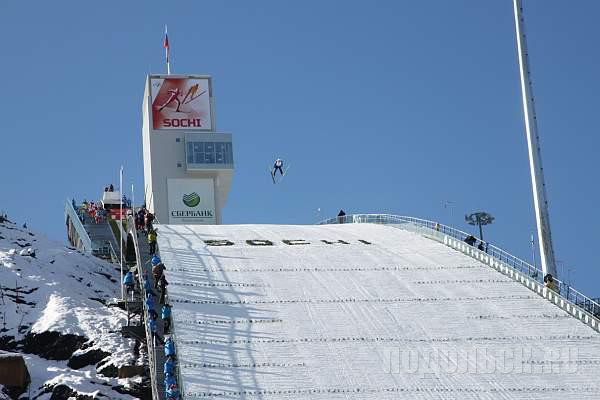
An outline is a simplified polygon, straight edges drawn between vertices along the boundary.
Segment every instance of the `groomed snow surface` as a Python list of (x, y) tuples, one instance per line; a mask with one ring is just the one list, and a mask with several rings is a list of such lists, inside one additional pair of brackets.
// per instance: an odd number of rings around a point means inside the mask
[[(108, 360), (104, 360), (103, 364), (117, 367), (134, 363), (133, 340), (121, 338), (120, 329), (126, 322), (125, 311), (104, 305), (120, 296), (119, 273), (113, 265), (91, 256), (81, 254), (43, 236), (21, 228), (9, 222), (0, 223), (0, 343), (9, 339), (20, 341), (30, 334), (41, 334), (45, 332), (56, 332), (62, 335), (70, 334), (82, 337), (86, 340), (86, 348), (75, 351), (74, 356), (94, 350), (101, 350), (112, 354)], [(95, 364), (78, 369), (69, 368), (67, 360), (49, 360), (37, 355), (23, 353), (31, 378), (31, 385), (25, 395), (41, 400), (50, 398), (52, 393), (43, 393), (46, 389), (62, 383), (82, 395), (94, 396), (102, 394), (110, 399), (134, 399), (111, 389), (116, 386), (128, 386), (140, 378), (126, 379), (110, 378), (97, 373)], [(41, 353), (45, 349), (35, 349)], [(12, 351), (19, 352), (23, 350), (17, 349)]]
[[(160, 254), (165, 264), (174, 319), (179, 362), (185, 398), (260, 399), (590, 399), (600, 399), (600, 382), (597, 378), (600, 361), (600, 335), (518, 283), (471, 258), (424, 237), (395, 228), (368, 224), (307, 226), (244, 225), (240, 226), (160, 226), (158, 231)], [(233, 246), (208, 246), (203, 240), (230, 240)], [(272, 240), (273, 246), (252, 246), (247, 240)], [(303, 239), (311, 244), (288, 245), (281, 241)]]

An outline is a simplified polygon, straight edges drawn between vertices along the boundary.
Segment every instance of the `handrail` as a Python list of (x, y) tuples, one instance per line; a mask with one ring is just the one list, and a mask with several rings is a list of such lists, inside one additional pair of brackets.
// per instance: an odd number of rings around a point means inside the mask
[[(431, 235), (437, 233), (449, 236), (460, 241), (471, 235), (467, 233), (446, 225), (433, 221), (413, 217), (385, 214), (354, 214), (331, 218), (318, 222), (319, 225), (330, 224), (357, 223), (373, 223), (378, 224), (393, 225), (399, 228), (405, 228), (412, 231), (411, 226), (416, 228), (419, 233), (427, 234)], [(483, 252), (524, 275), (525, 275), (543, 285), (543, 274), (542, 270), (496, 246), (484, 241), (480, 241), (483, 245)], [(586, 296), (569, 285), (556, 278), (553, 278), (558, 286), (558, 294), (566, 300), (583, 309), (596, 317), (600, 317), (600, 303)]]
[(76, 210), (73, 206), (73, 200), (67, 198), (65, 208), (65, 213), (70, 219), (71, 223), (75, 229), (79, 236), (84, 253), (91, 254), (93, 250), (92, 242), (88, 234), (80, 220)]
[(109, 246), (109, 250), (111, 259), (111, 262), (114, 264), (120, 264), (120, 259), (117, 255), (115, 250), (111, 242), (108, 242)]
[(131, 234), (133, 239), (138, 270), (138, 282), (142, 296), (142, 310), (144, 317), (144, 327), (146, 334), (146, 340), (149, 366), (150, 368), (151, 379), (152, 399), (155, 400), (160, 400), (158, 388), (156, 380), (156, 369), (155, 358), (154, 339), (148, 323), (149, 319), (149, 313), (145, 306), (146, 292), (143, 280), (145, 265), (142, 265), (142, 260), (140, 255), (139, 246), (135, 222), (132, 216), (128, 216), (128, 230)]

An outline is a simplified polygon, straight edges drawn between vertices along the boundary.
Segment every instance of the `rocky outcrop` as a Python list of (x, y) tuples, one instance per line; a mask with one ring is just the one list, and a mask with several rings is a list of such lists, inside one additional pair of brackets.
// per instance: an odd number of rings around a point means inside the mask
[(91, 400), (95, 399), (91, 396), (80, 394), (68, 386), (63, 384), (59, 384), (51, 387), (47, 387), (44, 393), (52, 392), (50, 400), (68, 400), (72, 399), (81, 400)]
[(80, 369), (89, 365), (94, 365), (98, 363), (107, 357), (111, 355), (110, 353), (103, 351), (99, 349), (93, 349), (83, 353), (71, 356), (67, 364), (70, 368), (75, 369)]
[(68, 360), (74, 352), (80, 349), (88, 340), (87, 338), (71, 334), (67, 334), (63, 335), (57, 332), (48, 331), (40, 333), (28, 333), (23, 340), (19, 342), (21, 346), (21, 350), (26, 353), (35, 354), (43, 358), (50, 360)]

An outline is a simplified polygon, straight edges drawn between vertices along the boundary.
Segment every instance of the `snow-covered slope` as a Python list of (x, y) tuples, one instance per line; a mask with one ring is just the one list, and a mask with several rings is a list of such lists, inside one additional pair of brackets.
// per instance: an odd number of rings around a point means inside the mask
[(136, 380), (119, 380), (113, 377), (118, 366), (135, 363), (132, 341), (121, 338), (120, 327), (127, 322), (125, 313), (116, 307), (108, 307), (107, 303), (119, 295), (119, 273), (114, 266), (91, 256), (85, 256), (58, 243), (8, 222), (3, 222), (0, 226), (0, 349), (23, 353), (31, 376), (30, 392), (33, 399), (49, 399), (55, 385), (65, 385), (70, 388), (60, 387), (63, 392), (76, 392), (80, 395), (96, 396), (102, 394), (111, 399), (130, 399), (134, 397), (114, 391), (126, 391)]
[(303, 226), (248, 225), (240, 226), (159, 226), (159, 249), (167, 270), (181, 373), (186, 399), (215, 396), (228, 399), (541, 399), (599, 399), (600, 387), (596, 372), (600, 363), (600, 335), (528, 289), (467, 256), (418, 235), (390, 227), (357, 223), (353, 225)]

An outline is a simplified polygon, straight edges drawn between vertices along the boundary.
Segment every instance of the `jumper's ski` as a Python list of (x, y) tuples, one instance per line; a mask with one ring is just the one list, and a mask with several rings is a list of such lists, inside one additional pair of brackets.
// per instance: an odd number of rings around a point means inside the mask
[(275, 178), (274, 169), (270, 168), (268, 168), (269, 171), (274, 185), (275, 184), (276, 184)]
[(287, 172), (291, 166), (291, 164), (288, 164), (284, 171), (282, 176), (280, 180), (281, 183), (285, 177), (287, 173)]

